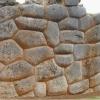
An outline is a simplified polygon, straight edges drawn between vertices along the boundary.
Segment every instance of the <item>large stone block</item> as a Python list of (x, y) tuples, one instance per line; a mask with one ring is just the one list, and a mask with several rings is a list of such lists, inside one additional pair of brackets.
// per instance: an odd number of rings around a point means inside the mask
[(18, 29), (14, 21), (13, 20), (9, 20), (5, 22), (0, 24), (0, 40), (11, 38), (17, 31)]
[(22, 49), (14, 40), (10, 39), (8, 40), (7, 40), (0, 42), (0, 61), (1, 61), (7, 64), (13, 61), (14, 61), (19, 58), (22, 57), (23, 53), (23, 50)]
[(13, 81), (25, 78), (26, 77), (30, 76), (34, 74), (34, 69), (32, 65), (27, 62), (23, 60), (19, 60), (19, 61), (14, 62), (6, 66), (0, 73), (0, 80), (5, 81)]
[(73, 30), (78, 29), (78, 19), (76, 18), (65, 18), (65, 19), (59, 22), (59, 28), (62, 30)]
[(45, 38), (42, 32), (35, 31), (25, 30), (21, 30), (19, 31), (18, 31), (16, 35), (15, 34), (14, 39), (18, 42), (16, 43), (20, 44), (21, 47), (26, 48), (30, 48), (39, 46), (43, 46), (47, 45), (46, 39)]
[(64, 5), (56, 4), (52, 4), (54, 5), (50, 5), (47, 7), (46, 14), (46, 18), (50, 20), (57, 21), (59, 21), (63, 19), (68, 16), (68, 12), (67, 7), (62, 6)]
[(42, 47), (38, 47), (27, 49), (25, 49), (24, 52), (25, 59), (29, 62), (34, 65), (36, 65), (43, 62), (44, 61), (54, 57), (53, 49), (47, 46), (40, 46)]
[(98, 25), (94, 26), (94, 27), (89, 29), (85, 34), (85, 41), (89, 43), (99, 42), (100, 40), (100, 25)]
[(73, 44), (68, 44), (62, 43), (60, 44), (54, 48), (54, 52), (57, 54), (68, 54), (73, 53)]
[(71, 31), (73, 30), (63, 30), (65, 31), (61, 31), (60, 36), (60, 41), (64, 43), (84, 43), (84, 33), (80, 31), (76, 30)]
[(17, 92), (19, 96), (23, 95), (31, 91), (35, 88), (36, 80), (35, 81), (35, 76), (32, 76), (18, 81), (15, 81), (14, 84), (16, 91)]
[(87, 31), (87, 30), (95, 25), (95, 23), (93, 17), (91, 15), (87, 15), (79, 19), (79, 29), (83, 31)]
[(85, 90), (89, 89), (89, 80), (87, 79), (80, 81), (73, 84), (69, 85), (69, 91), (71, 94), (75, 94), (84, 92)]
[(46, 61), (36, 66), (36, 71), (35, 69), (36, 72), (37, 80), (42, 81), (48, 80), (56, 77), (61, 76), (64, 74), (64, 69), (58, 66), (53, 59)]
[(43, 31), (47, 26), (47, 21), (44, 19), (31, 18), (23, 17), (19, 16), (21, 17), (19, 17), (15, 19), (16, 23), (20, 29), (24, 29), (27, 30), (25, 29), (34, 30)]
[(82, 62), (80, 61), (75, 61), (77, 62), (73, 62), (70, 66), (66, 68), (65, 73), (66, 77), (68, 81), (68, 83), (74, 83), (83, 79), (83, 75), (82, 71), (84, 71), (82, 69), (83, 65), (82, 67)]
[(29, 4), (21, 5), (20, 8), (23, 16), (35, 17), (39, 18), (43, 18), (44, 16), (44, 6), (43, 5), (39, 5), (34, 3), (33, 4)]
[(63, 76), (56, 78), (47, 82), (47, 89), (48, 95), (58, 95), (67, 94), (67, 90), (68, 86), (66, 78)]
[(44, 33), (47, 40), (48, 44), (49, 45), (53, 47), (55, 47), (58, 43), (59, 45), (59, 32), (60, 34), (58, 24), (55, 22), (48, 21), (48, 25), (46, 31)]
[(13, 18), (18, 16), (19, 14), (20, 16), (20, 12), (18, 8), (19, 7), (13, 6), (6, 6), (1, 8), (0, 9), (0, 22), (5, 20), (8, 19), (12, 18), (13, 16)]
[(83, 6), (79, 5), (81, 6), (76, 6), (68, 7), (68, 11), (71, 18), (72, 17), (80, 18), (86, 15), (86, 10)]

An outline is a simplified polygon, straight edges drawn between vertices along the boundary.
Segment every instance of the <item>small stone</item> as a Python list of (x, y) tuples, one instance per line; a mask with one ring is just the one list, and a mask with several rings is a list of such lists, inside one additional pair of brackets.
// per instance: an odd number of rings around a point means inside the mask
[(0, 97), (3, 98), (8, 98), (17, 97), (18, 96), (14, 87), (14, 84), (11, 82), (4, 82), (0, 81)]
[(67, 94), (67, 90), (68, 86), (66, 78), (63, 76), (56, 78), (47, 82), (47, 88), (48, 92), (47, 90), (48, 94), (49, 95), (60, 95)]
[(0, 73), (0, 80), (5, 81), (13, 81), (25, 78), (26, 77), (30, 76), (34, 74), (34, 69), (32, 65), (31, 65), (27, 62), (23, 60), (18, 60), (20, 61), (17, 61), (6, 66)]
[(92, 93), (95, 91), (91, 88), (90, 88), (83, 93), (83, 94), (87, 94)]
[(35, 96), (40, 97), (45, 97), (46, 95), (46, 84), (43, 82), (37, 82), (34, 89)]
[(2, 63), (0, 62), (0, 73), (6, 66)]
[(14, 21), (13, 20), (9, 20), (5, 22), (0, 24), (0, 40), (11, 38), (16, 32), (18, 30), (16, 25)]
[(63, 7), (65, 6), (58, 4), (55, 4), (47, 6), (46, 15), (47, 19), (49, 19), (55, 21), (59, 21), (63, 19), (68, 16), (68, 12), (67, 7)]
[(68, 81), (68, 83), (74, 83), (78, 81), (82, 80), (83, 77), (82, 74), (83, 76), (82, 71), (82, 62), (80, 61), (75, 61), (77, 62), (73, 62), (70, 66), (66, 68), (65, 73), (66, 77)]
[(21, 47), (26, 48), (30, 48), (39, 46), (43, 46), (47, 45), (46, 39), (45, 38), (42, 32), (34, 31), (25, 30), (21, 30), (19, 31), (18, 31), (14, 38), (17, 42), (17, 43), (21, 45)]
[(78, 19), (76, 18), (65, 18), (65, 19), (59, 22), (59, 28), (62, 30), (75, 30), (76, 29), (77, 31), (78, 27)]
[(73, 53), (73, 44), (66, 44), (62, 43), (60, 44), (54, 48), (54, 52), (58, 54), (66, 54)]
[(66, 67), (72, 63), (73, 61), (73, 55), (71, 54), (67, 54), (69, 55), (55, 55), (55, 61), (58, 65), (62, 67)]
[(64, 69), (58, 66), (53, 59), (46, 61), (36, 66), (36, 68), (35, 72), (36, 70), (37, 80), (42, 81), (48, 80), (52, 78), (59, 77), (57, 76), (62, 76), (64, 73)]
[(80, 18), (86, 15), (86, 9), (82, 6), (71, 6), (73, 7), (68, 7), (68, 10), (70, 17)]
[(5, 21), (3, 20), (9, 19), (13, 17), (13, 18), (18, 16), (19, 14), (20, 16), (20, 12), (18, 7), (14, 6), (7, 6), (0, 8), (0, 22)]
[(33, 3), (31, 4), (29, 4), (21, 5), (20, 8), (23, 16), (27, 16), (31, 17), (42, 18), (44, 17), (44, 6), (42, 5), (37, 4)]
[(25, 58), (26, 60), (34, 65), (36, 65), (43, 62), (44, 61), (54, 57), (53, 49), (47, 46), (40, 46), (42, 47), (38, 47), (27, 49), (25, 49), (24, 52)]
[(94, 87), (98, 85), (100, 85), (100, 73), (99, 73), (95, 75), (90, 78), (90, 87)]
[(28, 93), (21, 96), (21, 97), (26, 98), (30, 97), (28, 98), (32, 97), (35, 97), (34, 92), (32, 91)]
[(47, 20), (43, 19), (31, 18), (27, 17), (29, 18), (25, 17), (19, 17), (15, 19), (17, 26), (21, 29), (25, 29), (26, 31), (26, 29), (30, 30), (43, 31), (47, 26)]
[(98, 13), (99, 14), (94, 14), (93, 17), (95, 21), (96, 24), (100, 24), (100, 14)]
[(77, 94), (83, 92), (88, 89), (89, 89), (89, 80), (87, 79), (80, 81), (73, 84), (69, 85), (69, 92), (72, 94)]
[(99, 42), (100, 40), (100, 25), (98, 25), (94, 26), (94, 27), (89, 29), (85, 34), (85, 41), (88, 43), (92, 43)]
[(49, 45), (53, 47), (54, 47), (59, 44), (59, 28), (57, 23), (55, 22), (48, 21), (48, 25), (46, 31), (44, 33), (47, 40), (48, 44)]
[(60, 41), (64, 43), (84, 43), (84, 33), (80, 31), (76, 30), (70, 31), (72, 30), (63, 30), (65, 31), (61, 31), (60, 37)]
[(23, 51), (21, 47), (13, 40), (11, 39), (7, 39), (9, 40), (5, 40), (1, 42), (0, 43), (0, 61), (1, 61), (7, 64), (13, 61), (14, 61), (19, 58), (22, 57), (23, 53)]
[(67, 6), (74, 6), (78, 5), (81, 0), (64, 0), (64, 4)]
[(87, 30), (95, 25), (95, 23), (93, 17), (89, 15), (87, 15), (79, 19), (79, 30), (83, 31), (87, 31)]
[(35, 86), (36, 83), (35, 76), (32, 76), (27, 78), (14, 82), (14, 84), (15, 88), (19, 96), (23, 95), (33, 90)]

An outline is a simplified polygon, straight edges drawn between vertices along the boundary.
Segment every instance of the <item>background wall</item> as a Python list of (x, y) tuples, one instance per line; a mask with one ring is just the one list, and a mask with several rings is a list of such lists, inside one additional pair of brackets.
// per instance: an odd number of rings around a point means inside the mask
[(43, 6), (40, 1), (32, 3), (31, 1), (24, 4), (19, 4), (14, 1), (1, 0), (0, 3), (1, 6), (0, 11), (0, 97), (35, 97), (33, 96), (40, 97), (51, 96), (58, 95), (56, 96), (63, 95), (70, 95), (83, 94), (100, 91), (100, 42), (99, 44), (100, 38), (100, 14), (92, 15), (87, 14), (85, 9), (82, 5), (78, 5), (81, 0), (65, 0), (59, 1), (51, 0), (47, 2)]

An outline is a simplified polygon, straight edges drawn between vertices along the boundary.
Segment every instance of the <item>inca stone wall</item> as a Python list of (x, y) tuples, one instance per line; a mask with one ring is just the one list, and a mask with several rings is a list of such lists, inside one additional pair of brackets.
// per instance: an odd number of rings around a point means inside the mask
[(99, 44), (100, 38), (100, 14), (93, 15), (87, 14), (85, 8), (81, 5), (79, 5), (80, 0), (64, 0), (60, 1), (54, 0), (50, 0), (44, 3), (39, 0), (36, 3), (36, 0), (31, 1), (31, 0), (27, 1), (27, 3), (21, 5), (14, 2), (12, 3), (13, 0), (1, 0), (0, 3), (0, 43), (0, 97), (40, 97), (51, 96), (72, 95), (83, 94), (100, 91), (100, 42)]

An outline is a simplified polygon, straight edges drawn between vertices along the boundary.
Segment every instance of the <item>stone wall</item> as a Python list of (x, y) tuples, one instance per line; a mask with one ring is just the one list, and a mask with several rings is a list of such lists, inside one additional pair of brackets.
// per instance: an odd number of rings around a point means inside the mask
[(35, 97), (33, 96), (40, 97), (51, 96), (72, 95), (83, 94), (100, 91), (100, 42), (99, 44), (100, 38), (100, 14), (93, 15), (87, 14), (85, 8), (81, 5), (79, 5), (80, 0), (62, 0), (60, 3), (53, 0), (43, 5), (42, 3), (37, 4), (36, 2), (30, 3), (30, 2), (23, 4), (12, 6), (8, 4), (8, 6), (2, 5), (0, 9), (0, 97)]

